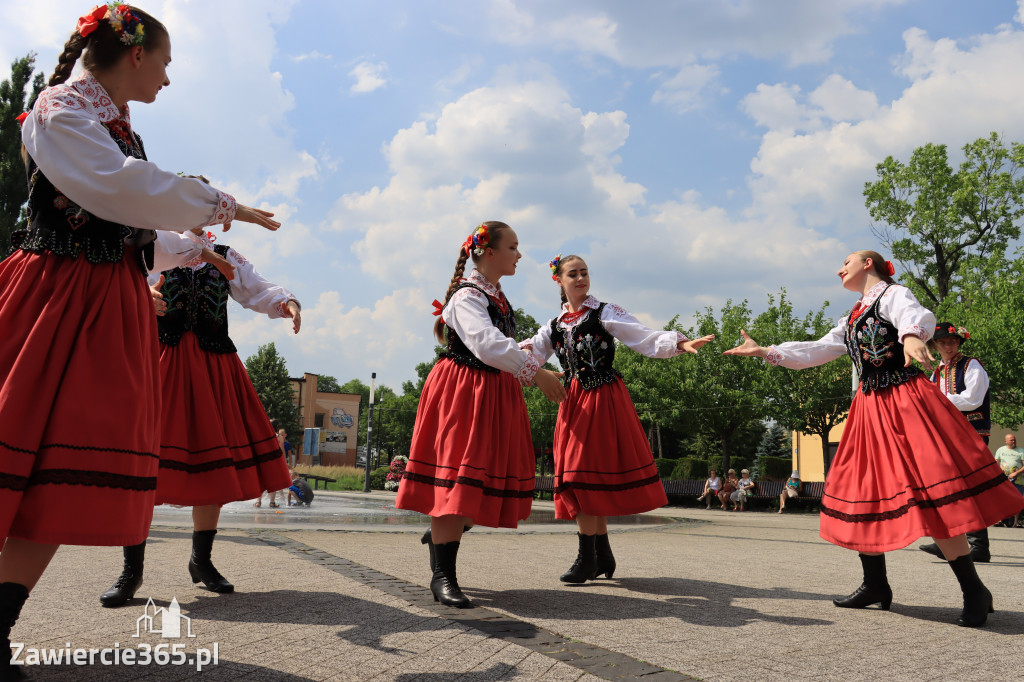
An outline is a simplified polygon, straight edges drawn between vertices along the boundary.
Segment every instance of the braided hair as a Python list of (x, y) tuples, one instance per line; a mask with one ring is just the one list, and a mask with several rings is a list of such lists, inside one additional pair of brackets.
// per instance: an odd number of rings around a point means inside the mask
[[(469, 255), (465, 249), (460, 248), (454, 272), (442, 305), (446, 305), (460, 284), (463, 277), (466, 263), (471, 257), (474, 263), (477, 263), (480, 257), (470, 251)], [(490, 235), (490, 241), (487, 248), (497, 248), (505, 231), (512, 228), (505, 223), (498, 221), (486, 221), (481, 224), (487, 227)], [(443, 319), (439, 316), (434, 324), (434, 336), (440, 344), (445, 344), (445, 324)]]
[[(569, 254), (559, 259), (557, 266), (555, 268), (553, 273), (556, 278), (560, 276), (564, 271), (566, 264), (573, 261), (583, 261), (582, 257), (574, 254)], [(561, 304), (564, 304), (568, 302), (567, 296), (563, 287), (559, 284)]]
[[(81, 56), (85, 68), (91, 72), (103, 70), (112, 66), (133, 46), (122, 43), (119, 35), (108, 20), (99, 20), (97, 27), (85, 38), (76, 29), (66, 43), (58, 59), (58, 65), (47, 83), (51, 87), (66, 82), (70, 77), (76, 63)], [(167, 29), (162, 23), (147, 13), (132, 6), (127, 7), (141, 22), (144, 28), (145, 36), (142, 46), (148, 50), (168, 37)]]

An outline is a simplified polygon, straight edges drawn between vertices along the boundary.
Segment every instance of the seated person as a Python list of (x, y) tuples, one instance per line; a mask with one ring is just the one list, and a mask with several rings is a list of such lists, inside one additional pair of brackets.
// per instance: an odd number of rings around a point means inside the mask
[(799, 496), (802, 487), (802, 483), (798, 470), (794, 470), (784, 486), (783, 490), (780, 494), (780, 507), (778, 513), (783, 513), (787, 499)]
[(730, 498), (731, 494), (735, 492), (738, 488), (738, 482), (735, 470), (729, 468), (725, 482), (723, 483), (721, 491), (717, 495), (720, 502), (722, 510), (726, 510), (726, 505)]
[(745, 502), (748, 495), (752, 495), (755, 484), (750, 477), (748, 469), (741, 469), (741, 477), (737, 483), (737, 490), (730, 495), (730, 499), (734, 504), (733, 511), (741, 511), (745, 510)]
[[(306, 506), (310, 506), (314, 496), (313, 490), (310, 487), (305, 479), (297, 475), (293, 469), (288, 469), (292, 479), (292, 484), (288, 490), (288, 505), (291, 506), (306, 504)], [(293, 504), (292, 500), (293, 494), (297, 501)]]
[(706, 508), (709, 509), (713, 499), (716, 498), (721, 490), (722, 482), (714, 469), (710, 469), (708, 478), (707, 478), (702, 495), (698, 498), (698, 502), (702, 500), (706, 502)]

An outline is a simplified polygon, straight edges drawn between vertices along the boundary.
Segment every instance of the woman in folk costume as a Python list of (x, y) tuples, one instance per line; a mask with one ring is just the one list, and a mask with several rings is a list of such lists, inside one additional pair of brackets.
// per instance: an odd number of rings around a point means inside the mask
[(859, 552), (865, 582), (850, 596), (833, 601), (837, 607), (863, 608), (876, 603), (888, 610), (893, 596), (886, 574), (884, 552), (904, 548), (920, 537), (932, 536), (956, 576), (963, 593), (963, 609), (956, 623), (969, 627), (982, 626), (993, 609), (992, 595), (977, 576), (965, 533), (984, 528), (1024, 507), (1024, 500), (1010, 484), (979, 437), (960, 412), (911, 362), (916, 360), (929, 370), (933, 359), (925, 344), (935, 330), (935, 319), (906, 288), (894, 283), (892, 266), (874, 251), (857, 251), (847, 257), (838, 272), (846, 289), (861, 294), (859, 302), (837, 326), (819, 341), (789, 342), (763, 349), (744, 332), (745, 342), (725, 354), (762, 357), (772, 365), (798, 369), (822, 364), (849, 353), (860, 376), (860, 389), (852, 402), (845, 432), (827, 479), (823, 496), (820, 535), (830, 542)]
[[(188, 570), (194, 583), (202, 582), (210, 591), (230, 594), (234, 588), (212, 564), (211, 553), (222, 504), (257, 497), (262, 491), (286, 488), (292, 483), (278, 438), (228, 334), (228, 298), (272, 318), (292, 318), (295, 334), (301, 327), (300, 304), (291, 292), (265, 279), (240, 253), (226, 245), (214, 245), (214, 237), (200, 228), (193, 231), (197, 240), (225, 259), (235, 270), (231, 281), (208, 263), (191, 264), (150, 275), (157, 307), (163, 407), (156, 503), (192, 506), (194, 531)], [(142, 584), (146, 542), (123, 547), (124, 567), (114, 585), (99, 597), (105, 607), (119, 606), (130, 600)]]
[(668, 502), (645, 434), (626, 386), (613, 366), (616, 340), (647, 357), (668, 358), (683, 353), (694, 353), (715, 337), (708, 336), (692, 341), (679, 332), (651, 330), (618, 305), (601, 302), (589, 294), (590, 283), (588, 265), (578, 256), (556, 257), (550, 264), (554, 281), (559, 285), (563, 312), (543, 326), (533, 338), (519, 345), (533, 353), (540, 365), (556, 354), (564, 373), (568, 396), (559, 408), (554, 437), (555, 518), (577, 520), (579, 549), (575, 562), (559, 579), (567, 583), (582, 583), (603, 574), (611, 579), (617, 565), (608, 540), (607, 517), (640, 513), (664, 506)]
[[(128, 101), (153, 102), (161, 88), (169, 84), (170, 40), (162, 23), (128, 5), (111, 4), (83, 16), (60, 57), (60, 64), (23, 124), (22, 137), (29, 172), (28, 230), (16, 238), (15, 251), (0, 264), (0, 487), (0, 536), (6, 539), (0, 557), (0, 646), (7, 647), (11, 630), (27, 598), (60, 544), (131, 545), (144, 540), (151, 520), (157, 481), (160, 407), (156, 329), (146, 271), (155, 258), (199, 248), (184, 244), (172, 232), (163, 232), (153, 245), (153, 230), (182, 230), (240, 220), (276, 230), (271, 214), (237, 205), (232, 197), (198, 181), (165, 172), (146, 160), (141, 141), (131, 128)], [(22, 669), (0, 660), (0, 676), (16, 679)], [(65, 83), (82, 52), (86, 72), (72, 82)]]
[[(500, 277), (514, 275), (520, 257), (517, 234), (505, 223), (488, 220), (475, 229), (462, 246), (444, 303), (434, 301), (438, 317), (434, 335), (448, 347), (429, 374), (420, 397), (409, 458), (395, 503), (397, 508), (413, 510), (431, 516), (431, 526), (421, 541), (429, 547), (432, 576), (430, 587), (436, 601), (460, 608), (472, 606), (459, 587), (455, 566), (463, 532), (474, 524), (514, 528), (530, 515), (535, 479), (535, 462), (527, 413), (521, 386), (536, 384), (551, 401), (559, 402), (566, 395), (555, 374), (540, 367), (533, 355), (519, 348), (514, 339), (514, 310), (499, 286)], [(465, 264), (471, 258), (475, 268), (463, 278)]]

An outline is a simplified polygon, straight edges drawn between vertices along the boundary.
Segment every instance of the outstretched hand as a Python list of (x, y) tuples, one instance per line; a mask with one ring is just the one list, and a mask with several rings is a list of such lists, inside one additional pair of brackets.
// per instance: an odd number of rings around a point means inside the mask
[(905, 367), (909, 367), (914, 359), (920, 363), (925, 370), (931, 371), (933, 367), (934, 358), (930, 352), (926, 343), (916, 336), (908, 335), (903, 339), (905, 360)]
[(767, 350), (762, 347), (747, 334), (745, 330), (740, 330), (741, 335), (744, 340), (742, 344), (733, 348), (723, 352), (724, 355), (732, 355), (750, 357), (759, 357), (764, 358), (767, 354)]
[(554, 373), (549, 370), (540, 368), (534, 378), (535, 385), (544, 393), (547, 398), (553, 402), (558, 403), (562, 402), (566, 397), (566, 391), (560, 380), (564, 373)]
[(699, 349), (714, 339), (715, 335), (707, 335), (698, 339), (687, 340), (676, 345), (678, 349), (685, 353), (696, 354)]
[(165, 282), (165, 277), (161, 273), (159, 280), (154, 285), (150, 286), (150, 290), (156, 316), (164, 316), (167, 309), (167, 304), (162, 293), (160, 291)]
[(293, 300), (289, 300), (283, 310), (284, 316), (292, 319), (294, 333), (297, 334), (301, 327), (301, 310), (298, 303)]
[(204, 247), (200, 257), (202, 262), (212, 264), (226, 279), (230, 281), (234, 279), (235, 266), (226, 259), (212, 250)]
[[(281, 225), (280, 223), (271, 219), (275, 213), (238, 204), (234, 220), (258, 225), (272, 231), (276, 231)], [(223, 231), (226, 232), (231, 228), (232, 223), (228, 222), (223, 225)]]

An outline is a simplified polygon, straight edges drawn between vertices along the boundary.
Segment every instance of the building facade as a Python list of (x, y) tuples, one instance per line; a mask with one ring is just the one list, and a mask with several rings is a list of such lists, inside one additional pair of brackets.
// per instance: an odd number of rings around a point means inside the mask
[[(305, 428), (319, 428), (319, 444), (320, 464), (327, 466), (355, 466), (361, 396), (357, 394), (323, 392), (318, 390), (318, 375), (306, 372), (303, 377), (290, 379), (301, 425)], [(302, 454), (302, 442), (293, 445), (299, 454), (299, 464), (313, 464), (312, 456)]]

